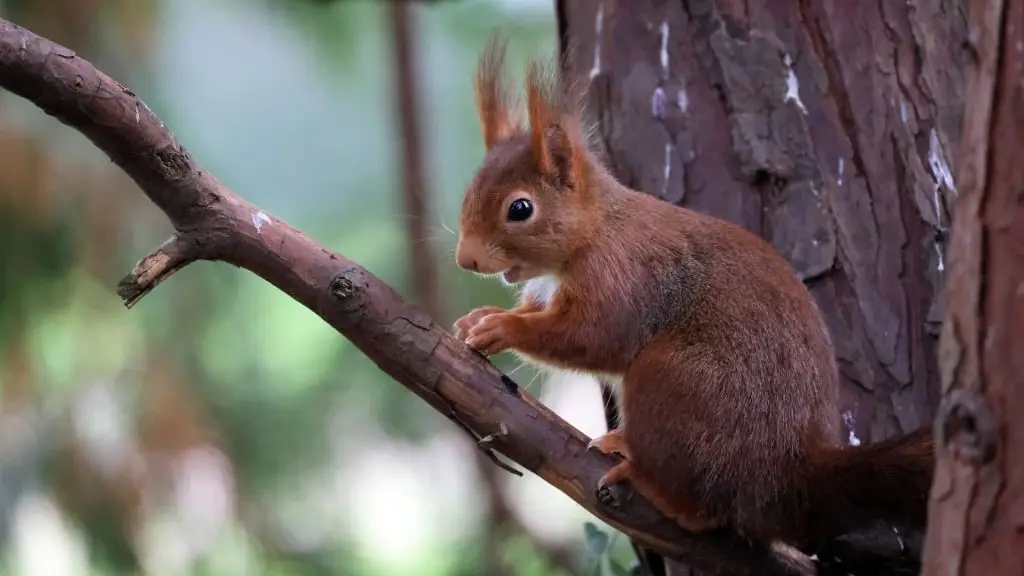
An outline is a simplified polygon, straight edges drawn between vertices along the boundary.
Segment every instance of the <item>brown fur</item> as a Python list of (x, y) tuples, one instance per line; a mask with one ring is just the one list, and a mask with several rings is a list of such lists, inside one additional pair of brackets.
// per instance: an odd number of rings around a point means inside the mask
[(496, 143), (511, 136), (517, 129), (517, 122), (511, 110), (512, 102), (507, 91), (503, 71), (506, 45), (504, 41), (496, 37), (488, 45), (481, 58), (474, 81), (477, 111), (486, 150), (490, 150)]
[[(899, 440), (854, 448), (842, 446), (838, 409), (838, 373), (828, 332), (814, 301), (787, 262), (767, 242), (737, 225), (670, 204), (621, 185), (587, 152), (574, 99), (560, 96), (554, 82), (534, 70), (525, 76), (530, 127), (494, 142), (464, 195), (457, 259), (461, 265), (486, 275), (518, 267), (525, 279), (551, 275), (560, 282), (549, 302), (529, 288), (516, 310), (478, 309), (456, 323), (457, 336), (489, 355), (509, 348), (539, 364), (621, 378), (622, 425), (592, 444), (603, 452), (619, 452), (626, 458), (601, 481), (608, 483), (628, 481), (664, 513), (692, 531), (730, 526), (749, 537), (806, 547), (848, 531), (884, 521), (923, 530), (932, 471), (931, 436), (926, 430)], [(507, 206), (518, 197), (534, 203), (535, 215), (524, 223), (506, 221)], [(481, 110), (481, 118), (505, 118), (492, 110)], [(494, 87), (477, 85), (478, 92), (490, 93)], [(485, 125), (484, 135), (503, 130)], [(490, 68), (477, 79), (496, 77)]]

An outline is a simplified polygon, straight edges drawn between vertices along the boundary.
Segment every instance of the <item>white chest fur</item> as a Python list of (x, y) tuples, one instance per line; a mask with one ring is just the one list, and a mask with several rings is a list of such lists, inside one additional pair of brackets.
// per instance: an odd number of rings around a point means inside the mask
[(525, 284), (522, 293), (523, 299), (531, 299), (543, 305), (548, 305), (553, 298), (560, 285), (560, 281), (558, 277), (553, 275), (545, 275), (528, 280)]
[[(545, 275), (528, 280), (523, 287), (521, 296), (524, 301), (528, 299), (545, 306), (551, 302), (560, 285), (560, 279), (554, 275)], [(586, 374), (589, 376), (599, 378), (610, 386), (612, 392), (616, 399), (621, 402), (622, 375), (613, 374)], [(554, 373), (558, 372), (580, 374), (580, 372), (562, 369), (534, 361), (536, 363), (542, 366), (548, 371)]]

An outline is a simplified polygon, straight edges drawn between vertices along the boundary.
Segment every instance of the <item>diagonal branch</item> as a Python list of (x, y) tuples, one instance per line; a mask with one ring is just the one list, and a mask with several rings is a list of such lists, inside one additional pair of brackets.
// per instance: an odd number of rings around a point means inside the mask
[(313, 311), (357, 346), (386, 373), (493, 449), (533, 472), (597, 516), (651, 548), (712, 574), (733, 575), (814, 574), (807, 564), (785, 559), (726, 532), (690, 535), (656, 512), (647, 502), (624, 486), (616, 486), (616, 510), (600, 505), (595, 489), (598, 480), (615, 460), (586, 449), (588, 438), (534, 399), (482, 357), (454, 339), (425, 314), (404, 302), (392, 288), (357, 264), (322, 247), (295, 228), (246, 202), (197, 165), (165, 126), (136, 95), (69, 50), (9, 22), (0, 20), (0, 86), (37, 104), (43, 111), (81, 132), (123, 169), (168, 217), (176, 229), (176, 237), (141, 262), (121, 284), (121, 295), (130, 303), (194, 259), (225, 261), (253, 272)]

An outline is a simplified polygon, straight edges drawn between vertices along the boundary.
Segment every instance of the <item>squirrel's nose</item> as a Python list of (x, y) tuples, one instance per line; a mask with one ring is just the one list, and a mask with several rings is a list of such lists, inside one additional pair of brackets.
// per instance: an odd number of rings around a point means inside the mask
[(456, 262), (459, 267), (468, 270), (476, 272), (478, 269), (478, 262), (475, 256), (476, 252), (473, 248), (473, 241), (467, 241), (462, 237), (460, 237), (456, 249)]
[(463, 254), (459, 254), (456, 259), (458, 264), (461, 268), (473, 271), (477, 271), (478, 265), (476, 260), (471, 256)]

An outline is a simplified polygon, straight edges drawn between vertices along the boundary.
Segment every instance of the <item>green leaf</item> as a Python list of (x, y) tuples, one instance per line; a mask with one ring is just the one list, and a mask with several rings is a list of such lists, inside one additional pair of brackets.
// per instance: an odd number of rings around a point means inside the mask
[(610, 571), (613, 576), (630, 576), (632, 572), (627, 568), (618, 563), (617, 561), (609, 559), (609, 565)]
[(609, 542), (609, 538), (608, 534), (602, 531), (593, 523), (589, 522), (584, 522), (584, 529), (587, 548), (590, 553), (596, 556), (600, 556), (604, 554), (607, 549)]

